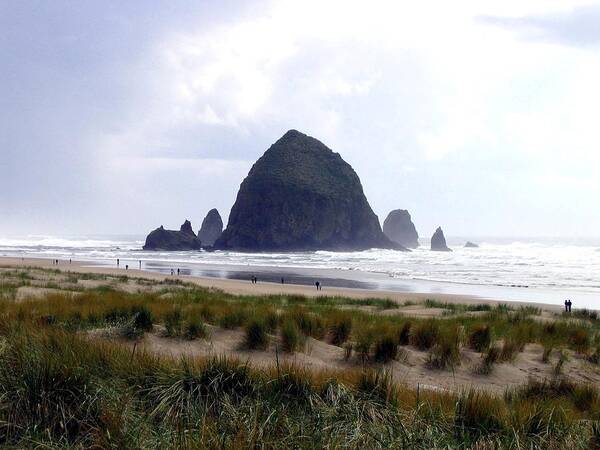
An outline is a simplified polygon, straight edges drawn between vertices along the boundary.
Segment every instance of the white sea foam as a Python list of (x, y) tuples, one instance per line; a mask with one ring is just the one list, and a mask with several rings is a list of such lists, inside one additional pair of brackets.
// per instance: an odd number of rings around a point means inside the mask
[(453, 252), (432, 252), (424, 245), (410, 253), (375, 249), (358, 252), (332, 252), (326, 251), (287, 253), (193, 252), (142, 252), (143, 239), (139, 237), (78, 236), (74, 237), (39, 236), (27, 236), (14, 238), (0, 238), (0, 255), (13, 256), (36, 256), (111, 261), (117, 258), (149, 261), (194, 264), (224, 264), (232, 266), (271, 266), (283, 268), (330, 269), (387, 275), (389, 279), (408, 280), (417, 280), (479, 286), (495, 286), (583, 290), (600, 295), (600, 254), (598, 241), (561, 242), (556, 240), (523, 240), (485, 239), (478, 248), (465, 248), (450, 240)]

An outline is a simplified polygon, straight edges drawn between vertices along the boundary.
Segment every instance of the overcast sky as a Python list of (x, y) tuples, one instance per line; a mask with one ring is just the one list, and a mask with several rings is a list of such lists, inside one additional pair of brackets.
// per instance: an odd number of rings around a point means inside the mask
[(453, 1), (234, 1), (0, 1), (0, 234), (142, 234), (162, 224), (175, 229), (188, 217), (196, 230), (207, 211), (216, 206), (226, 220), (239, 186), (254, 161), (288, 129), (294, 128), (320, 139), (352, 165), (360, 177), (368, 200), (382, 223), (390, 209), (409, 209), (421, 236), (430, 236), (438, 224), (451, 236), (600, 236), (600, 3), (549, 0)]

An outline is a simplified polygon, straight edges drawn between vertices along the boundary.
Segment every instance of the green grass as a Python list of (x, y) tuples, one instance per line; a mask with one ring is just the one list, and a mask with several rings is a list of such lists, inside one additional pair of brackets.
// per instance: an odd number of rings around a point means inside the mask
[(91, 448), (243, 448), (259, 446), (263, 448), (481, 448), (484, 442), (490, 448), (588, 448), (597, 438), (597, 429), (590, 420), (597, 420), (599, 411), (597, 387), (560, 381), (543, 383), (531, 382), (502, 396), (471, 390), (456, 394), (430, 391), (417, 391), (394, 384), (388, 371), (310, 372), (299, 367), (283, 365), (272, 369), (254, 370), (242, 362), (223, 358), (199, 360), (160, 357), (140, 351), (134, 354), (120, 345), (84, 339), (74, 334), (47, 327), (31, 329), (2, 321), (0, 325), (1, 342), (7, 342), (0, 355), (0, 446), (13, 448), (30, 447)]
[[(406, 344), (430, 353), (430, 364), (437, 369), (452, 368), (459, 363), (462, 344), (482, 352), (480, 376), (491, 373), (495, 364), (513, 359), (529, 343), (541, 343), (545, 348), (572, 349), (593, 363), (598, 353), (598, 329), (592, 314), (585, 313), (585, 323), (567, 318), (544, 324), (533, 319), (536, 309), (428, 303), (429, 307), (443, 307), (457, 313), (434, 320), (377, 314), (378, 310), (394, 308), (387, 300), (330, 298), (316, 299), (285, 295), (237, 297), (176, 280), (158, 283), (138, 279), (140, 288), (153, 287), (153, 292), (127, 293), (116, 290), (115, 277), (68, 273), (68, 283), (77, 285), (78, 295), (54, 294), (42, 298), (14, 302), (17, 287), (40, 282), (33, 268), (25, 276), (13, 271), (1, 272), (0, 287), (0, 446), (10, 448), (257, 448), (591, 448), (599, 442), (600, 397), (597, 386), (571, 383), (564, 374), (548, 382), (533, 381), (500, 395), (471, 390), (460, 393), (420, 390), (394, 382), (389, 372), (374, 369), (377, 365), (403, 359)], [(108, 341), (85, 339), (85, 330), (116, 326), (135, 340), (157, 324), (165, 328), (169, 335), (190, 339), (208, 338), (207, 324), (244, 331), (246, 348), (266, 349), (273, 334), (279, 337), (284, 352), (303, 351), (306, 335), (344, 347), (351, 367), (356, 358), (365, 367), (340, 371), (314, 371), (283, 364), (259, 370), (233, 359), (174, 359), (134, 350)], [(84, 279), (102, 280), (107, 287), (87, 289), (77, 283)], [(459, 315), (469, 311), (484, 311), (482, 316)], [(57, 271), (39, 271), (43, 274), (63, 275)], [(493, 342), (497, 338), (505, 343), (500, 347)]]

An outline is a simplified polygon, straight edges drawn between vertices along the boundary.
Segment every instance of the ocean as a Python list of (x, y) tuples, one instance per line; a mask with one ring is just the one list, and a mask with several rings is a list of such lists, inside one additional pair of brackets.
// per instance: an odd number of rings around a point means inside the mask
[(579, 240), (486, 238), (478, 240), (479, 248), (464, 248), (465, 238), (449, 238), (448, 243), (454, 252), (432, 252), (428, 250), (429, 242), (421, 239), (421, 247), (409, 253), (375, 249), (358, 252), (243, 253), (235, 252), (142, 252), (143, 236), (15, 236), (0, 238), (0, 256), (35, 257), (82, 260), (113, 266), (119, 257), (122, 268), (126, 263), (132, 268), (138, 268), (140, 260), (144, 269), (167, 273), (173, 268), (180, 268), (183, 274), (245, 279), (254, 274), (264, 281), (278, 281), (283, 277), (288, 283), (313, 284), (317, 278), (325, 285), (399, 291), (472, 295), (490, 299), (562, 304), (565, 298), (571, 298), (575, 306), (600, 309), (600, 238)]

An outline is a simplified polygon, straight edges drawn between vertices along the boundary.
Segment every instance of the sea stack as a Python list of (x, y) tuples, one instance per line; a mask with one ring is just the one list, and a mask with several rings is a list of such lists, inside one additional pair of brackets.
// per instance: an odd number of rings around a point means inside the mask
[(318, 140), (295, 130), (290, 130), (267, 150), (252, 167), (248, 175), (241, 185), (235, 202), (230, 213), (227, 228), (213, 246), (218, 249), (232, 249), (244, 251), (285, 251), (332, 250), (347, 251), (380, 248), (407, 249), (390, 241), (383, 233), (377, 217), (372, 210), (365, 196), (358, 176), (349, 164)]
[(447, 247), (445, 237), (441, 227), (438, 227), (433, 235), (431, 239), (431, 251), (453, 251)]
[(203, 246), (208, 247), (213, 246), (216, 240), (221, 234), (223, 230), (223, 223), (220, 215), (217, 209), (211, 209), (206, 216), (203, 221), (200, 229), (198, 233), (198, 237), (201, 241)]
[(201, 242), (195, 234), (192, 228), (190, 221), (186, 220), (181, 226), (179, 231), (173, 230), (167, 230), (162, 226), (151, 232), (147, 237), (143, 250), (157, 250), (172, 251), (195, 250), (199, 250), (201, 247)]
[(479, 246), (479, 245), (470, 241), (467, 241), (464, 247), (467, 248), (478, 248)]
[(390, 212), (384, 222), (383, 227), (383, 232), (390, 240), (408, 248), (416, 248), (419, 246), (418, 239), (418, 234), (409, 214), (407, 210), (398, 209)]

